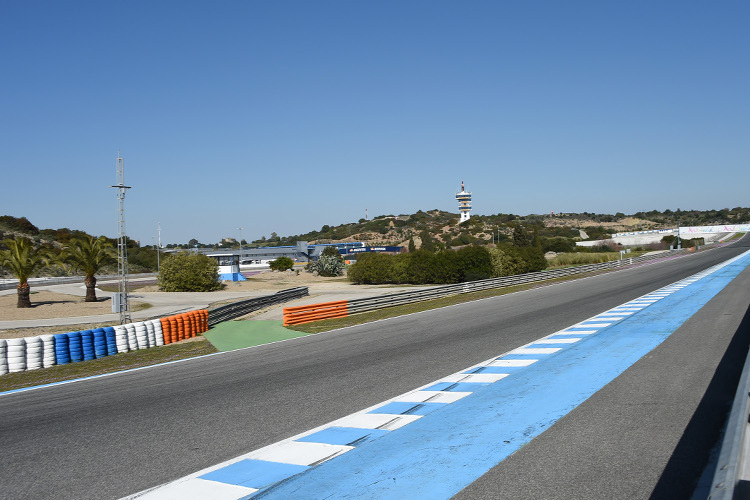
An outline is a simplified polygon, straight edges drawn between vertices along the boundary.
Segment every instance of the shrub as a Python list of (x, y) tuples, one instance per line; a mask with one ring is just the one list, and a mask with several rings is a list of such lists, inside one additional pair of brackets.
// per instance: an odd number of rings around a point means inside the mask
[(292, 269), (294, 265), (294, 261), (290, 258), (285, 256), (281, 256), (274, 260), (269, 263), (270, 270), (283, 271), (287, 270)]
[(215, 260), (202, 254), (193, 254), (186, 252), (180, 252), (166, 258), (162, 261), (158, 281), (159, 287), (164, 291), (170, 292), (193, 291), (213, 291), (222, 288), (218, 273), (218, 265)]
[(416, 284), (446, 284), (488, 278), (492, 275), (492, 262), (487, 248), (471, 246), (457, 251), (444, 251), (437, 254), (421, 249), (411, 253), (392, 255), (370, 253), (359, 256), (357, 262), (349, 268), (348, 276), (351, 281), (361, 284), (403, 283)]
[(317, 261), (310, 262), (306, 268), (310, 272), (317, 272), (319, 276), (330, 277), (339, 276), (343, 274), (345, 267), (344, 260), (337, 249), (333, 246), (328, 246), (323, 251)]

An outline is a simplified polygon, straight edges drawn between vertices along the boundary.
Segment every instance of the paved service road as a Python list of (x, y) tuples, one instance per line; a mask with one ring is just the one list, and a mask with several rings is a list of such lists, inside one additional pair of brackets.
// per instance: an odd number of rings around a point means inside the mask
[[(738, 244), (662, 263), (375, 323), (281, 343), (60, 386), (0, 396), (0, 481), (3, 497), (115, 498), (157, 485), (342, 417), (547, 335), (748, 250), (748, 237)], [(615, 498), (648, 497), (652, 491), (670, 491), (699, 474), (717, 431), (708, 425), (718, 425), (726, 406), (718, 395), (719, 410), (706, 410), (714, 392), (706, 393), (706, 385), (729, 385), (723, 368), (733, 364), (732, 351), (748, 352), (745, 336), (732, 337), (748, 307), (748, 272), (744, 272), (667, 341), (515, 454), (459, 494), (467, 498), (611, 496)], [(734, 349), (723, 358), (731, 341)]]

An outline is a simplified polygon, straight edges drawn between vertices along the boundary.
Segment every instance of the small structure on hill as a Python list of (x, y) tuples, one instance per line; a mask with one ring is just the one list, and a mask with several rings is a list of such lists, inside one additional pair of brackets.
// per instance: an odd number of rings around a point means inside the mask
[(470, 216), (470, 212), (472, 208), (471, 203), (471, 192), (465, 192), (464, 182), (462, 180), (461, 185), (461, 192), (456, 194), (456, 198), (459, 203), (460, 219), (459, 223), (469, 220)]

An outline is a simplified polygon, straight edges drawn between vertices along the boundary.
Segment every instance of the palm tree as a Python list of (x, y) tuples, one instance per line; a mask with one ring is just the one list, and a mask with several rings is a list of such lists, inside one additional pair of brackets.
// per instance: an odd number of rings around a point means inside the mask
[(32, 307), (30, 300), (30, 288), (28, 280), (35, 271), (47, 266), (50, 262), (51, 256), (48, 249), (41, 247), (35, 249), (31, 240), (25, 237), (21, 237), (16, 239), (7, 239), (3, 240), (3, 244), (8, 250), (0, 250), (0, 266), (7, 268), (18, 278), (19, 282), (17, 289), (18, 299), (17, 304), (17, 308), (28, 308)]
[(97, 302), (95, 290), (96, 284), (95, 274), (99, 272), (100, 268), (115, 261), (113, 246), (103, 235), (96, 239), (92, 236), (87, 235), (83, 237), (72, 238), (68, 244), (64, 247), (59, 259), (62, 263), (70, 265), (70, 270), (76, 272), (81, 272), (85, 274), (85, 279), (86, 293), (85, 302)]

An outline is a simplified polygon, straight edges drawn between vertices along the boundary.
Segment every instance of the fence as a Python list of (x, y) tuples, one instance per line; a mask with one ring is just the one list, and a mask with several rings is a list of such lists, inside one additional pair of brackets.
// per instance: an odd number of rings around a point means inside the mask
[[(440, 298), (448, 296), (549, 280), (573, 275), (612, 269), (627, 265), (663, 258), (664, 254), (651, 255), (597, 264), (592, 264), (550, 271), (544, 271), (442, 286), (414, 291), (409, 291), (373, 297), (349, 300), (341, 304), (332, 302), (284, 309), (284, 326), (337, 317), (395, 306)], [(669, 256), (689, 251), (688, 249), (670, 251)]]
[[(81, 276), (67, 276), (65, 277), (53, 277), (33, 278), (29, 279), (30, 286), (44, 286), (74, 283), (82, 283), (85, 281), (85, 277)], [(18, 280), (7, 280), (0, 284), (0, 290), (15, 289), (18, 285)], [(158, 273), (144, 273), (142, 274), (133, 274), (129, 276), (132, 278), (158, 277)], [(118, 275), (108, 275), (106, 276), (98, 276), (96, 280), (101, 281), (116, 280), (121, 277)]]
[(307, 287), (299, 287), (280, 291), (275, 294), (236, 302), (210, 310), (208, 326), (211, 327), (221, 322), (243, 316), (249, 313), (269, 306), (286, 302), (309, 295), (309, 291)]
[(748, 498), (750, 494), (750, 476), (748, 467), (750, 459), (747, 455), (747, 439), (750, 410), (750, 353), (746, 358), (731, 410), (728, 418), (724, 435), (719, 452), (719, 455), (708, 498), (712, 500), (731, 500), (735, 498)]

